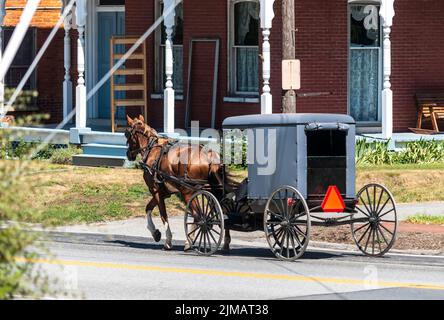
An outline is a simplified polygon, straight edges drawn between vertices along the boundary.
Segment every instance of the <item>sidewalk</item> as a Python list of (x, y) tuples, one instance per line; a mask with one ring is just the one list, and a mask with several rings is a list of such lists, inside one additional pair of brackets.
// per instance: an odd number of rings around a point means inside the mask
[(399, 221), (405, 221), (408, 217), (421, 214), (421, 215), (436, 216), (444, 216), (444, 202), (427, 202), (423, 203), (399, 204), (397, 204), (397, 212)]

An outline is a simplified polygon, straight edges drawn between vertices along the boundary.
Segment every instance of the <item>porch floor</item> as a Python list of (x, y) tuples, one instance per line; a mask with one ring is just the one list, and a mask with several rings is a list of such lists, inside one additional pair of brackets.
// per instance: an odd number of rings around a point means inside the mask
[[(416, 141), (423, 140), (431, 141), (432, 140), (440, 141), (444, 141), (444, 132), (439, 134), (428, 135), (422, 134), (416, 134), (412, 132), (407, 132), (403, 133), (393, 133), (393, 138), (391, 139), (396, 142), (403, 143)], [(382, 137), (382, 134), (359, 134), (356, 139), (360, 139), (364, 138), (371, 141), (382, 141), (386, 140)]]

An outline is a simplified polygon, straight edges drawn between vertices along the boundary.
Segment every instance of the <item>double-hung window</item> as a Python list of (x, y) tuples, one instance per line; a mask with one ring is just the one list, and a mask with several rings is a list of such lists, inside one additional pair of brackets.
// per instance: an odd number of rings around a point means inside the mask
[(380, 104), (382, 55), (381, 36), (381, 26), (379, 14), (379, 3), (374, 1), (362, 2), (351, 2), (349, 6), (349, 36), (350, 40), (349, 47), (349, 113), (354, 117), (356, 121), (363, 123), (373, 123), (381, 121)]
[[(28, 70), (36, 55), (36, 28), (29, 28), (25, 35), (21, 45), (18, 50), (6, 75), (4, 81), (7, 88), (13, 89), (17, 87)], [(36, 100), (31, 93), (31, 95), (27, 95), (26, 101), (20, 98), (20, 105), (15, 105), (15, 109), (34, 109), (36, 106)], [(36, 73), (35, 70), (23, 88), (23, 92), (32, 92), (37, 89), (36, 82)], [(5, 27), (3, 30), (3, 51), (6, 48), (15, 28), (9, 27)]]
[(259, 64), (259, 17), (260, 11), (259, 2), (255, 0), (242, 1), (236, 0), (230, 0), (229, 18), (230, 29), (229, 36), (229, 90), (232, 95), (238, 95), (257, 96), (259, 93), (259, 78), (258, 74)]

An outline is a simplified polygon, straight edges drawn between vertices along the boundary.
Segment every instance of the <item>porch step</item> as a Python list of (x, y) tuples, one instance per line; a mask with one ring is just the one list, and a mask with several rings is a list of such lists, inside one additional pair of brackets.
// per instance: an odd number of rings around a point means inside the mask
[(83, 154), (79, 155), (73, 156), (73, 165), (77, 166), (100, 167), (120, 167), (124, 166), (127, 161), (126, 155), (125, 157), (116, 156), (96, 155)]
[(120, 146), (126, 146), (127, 140), (124, 135), (123, 133), (100, 132), (94, 131), (90, 131), (92, 132), (83, 133), (81, 137), (82, 144), (102, 144)]
[(112, 156), (125, 157), (126, 155), (127, 147), (122, 145), (113, 145), (97, 143), (88, 143), (90, 144), (86, 144), (82, 145), (83, 153), (83, 154), (92, 155), (99, 155)]

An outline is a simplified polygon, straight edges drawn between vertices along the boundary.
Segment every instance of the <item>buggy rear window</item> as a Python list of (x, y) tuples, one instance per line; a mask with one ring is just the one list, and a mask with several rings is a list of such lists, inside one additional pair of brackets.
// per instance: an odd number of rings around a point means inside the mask
[(346, 169), (347, 165), (346, 152), (346, 144), (347, 132), (338, 130), (320, 130), (318, 131), (306, 131), (307, 139), (307, 184), (309, 196), (313, 196), (320, 197), (325, 195), (329, 186), (333, 185), (337, 186), (342, 195), (346, 193)]

